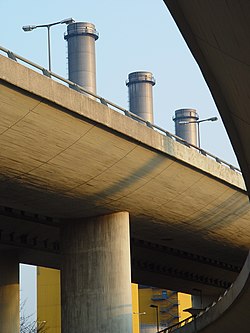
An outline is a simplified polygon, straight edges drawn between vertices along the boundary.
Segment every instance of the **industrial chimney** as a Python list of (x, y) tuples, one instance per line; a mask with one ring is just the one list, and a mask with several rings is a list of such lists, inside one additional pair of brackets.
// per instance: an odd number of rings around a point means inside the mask
[(152, 96), (153, 96), (152, 88), (155, 84), (155, 80), (151, 72), (143, 71), (139, 71), (137, 72), (133, 72), (128, 75), (128, 80), (125, 82), (128, 87), (129, 93), (129, 111), (137, 115), (147, 121), (153, 123), (153, 100)]
[(173, 117), (173, 121), (175, 122), (175, 134), (186, 141), (196, 146), (197, 146), (197, 122), (199, 118), (198, 114), (195, 109), (180, 109), (175, 111), (175, 117)]
[(67, 28), (67, 33), (64, 38), (68, 43), (68, 62), (69, 80), (83, 87), (87, 90), (91, 92), (96, 94), (96, 72), (95, 49), (95, 42), (99, 36), (94, 24), (85, 22), (76, 22), (68, 25)]

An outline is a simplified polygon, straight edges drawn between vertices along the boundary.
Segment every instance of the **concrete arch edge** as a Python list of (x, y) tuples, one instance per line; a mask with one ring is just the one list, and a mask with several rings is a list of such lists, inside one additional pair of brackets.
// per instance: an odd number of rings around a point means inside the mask
[(233, 284), (225, 292), (221, 297), (210, 306), (199, 313), (193, 321), (174, 331), (177, 333), (212, 333), (210, 332), (216, 333), (223, 332), (232, 333), (237, 331), (243, 333), (249, 332), (250, 318), (247, 312), (249, 308), (250, 290), (250, 250), (249, 252), (246, 261), (239, 275)]

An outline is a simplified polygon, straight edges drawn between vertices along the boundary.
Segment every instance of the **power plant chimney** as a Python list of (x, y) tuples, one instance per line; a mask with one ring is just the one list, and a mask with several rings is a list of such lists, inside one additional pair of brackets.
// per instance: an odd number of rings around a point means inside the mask
[(197, 122), (199, 118), (198, 114), (195, 109), (180, 109), (175, 111), (175, 117), (173, 117), (173, 121), (175, 122), (175, 134), (186, 141), (196, 146), (197, 146)]
[(68, 43), (68, 62), (69, 80), (83, 87), (87, 90), (91, 92), (96, 94), (96, 72), (95, 49), (95, 42), (99, 36), (94, 24), (86, 22), (76, 22), (68, 25), (67, 28), (67, 33), (64, 38)]
[(128, 75), (128, 80), (125, 82), (128, 87), (129, 93), (129, 111), (137, 115), (147, 121), (153, 123), (153, 100), (152, 96), (153, 96), (152, 88), (155, 84), (155, 80), (151, 72), (143, 71), (139, 71), (137, 72), (133, 72)]

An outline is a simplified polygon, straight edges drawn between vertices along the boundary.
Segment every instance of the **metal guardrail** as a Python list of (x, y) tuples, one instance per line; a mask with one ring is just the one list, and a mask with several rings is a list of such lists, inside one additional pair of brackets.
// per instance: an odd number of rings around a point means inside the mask
[(177, 329), (187, 324), (195, 319), (195, 316), (193, 315), (189, 317), (169, 327), (155, 333), (171, 333), (175, 331)]
[(229, 287), (229, 288), (225, 290), (223, 294), (219, 296), (220, 297), (211, 304), (203, 309), (202, 309), (196, 314), (194, 314), (187, 318), (171, 326), (160, 331), (155, 332), (158, 333), (171, 333), (175, 331), (177, 329), (191, 322), (202, 315), (207, 312), (219, 302), (222, 298), (226, 296), (230, 289), (232, 289), (234, 284), (232, 283)]
[(4, 52), (11, 59), (15, 61), (19, 60), (24, 63), (40, 71), (44, 75), (49, 78), (54, 78), (68, 85), (75, 90), (91, 96), (100, 101), (100, 103), (105, 105), (109, 107), (113, 107), (116, 111), (121, 112), (125, 115), (135, 120), (145, 124), (146, 126), (155, 130), (165, 135), (171, 139), (188, 147), (197, 151), (203, 155), (214, 160), (214, 161), (227, 167), (236, 172), (241, 174), (241, 170), (238, 168), (217, 157), (210, 153), (190, 143), (160, 127), (147, 121), (133, 113), (106, 99), (87, 90), (81, 86), (69, 80), (64, 78), (53, 72), (48, 70), (37, 64), (23, 57), (18, 55), (7, 49), (1, 46), (0, 47), (0, 51)]

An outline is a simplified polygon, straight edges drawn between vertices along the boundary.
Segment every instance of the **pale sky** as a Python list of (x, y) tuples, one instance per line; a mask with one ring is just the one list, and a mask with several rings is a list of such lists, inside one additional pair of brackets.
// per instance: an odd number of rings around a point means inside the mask
[[(59, 21), (65, 18), (72, 17), (77, 21), (85, 21), (93, 23), (101, 36), (96, 43), (97, 81), (97, 93), (123, 107), (128, 109), (128, 93), (125, 81), (129, 73), (133, 71), (144, 70), (151, 71), (156, 79), (156, 84), (153, 89), (154, 95), (154, 113), (155, 123), (174, 134), (174, 123), (172, 119), (175, 110), (181, 108), (196, 108), (201, 119), (219, 115), (203, 77), (166, 7), (162, 0), (93, 0), (89, 1), (77, 0), (71, 2), (64, 0), (45, 0), (41, 1), (21, 0), (1, 1), (0, 8), (2, 14), (1, 23), (1, 45), (47, 68), (47, 31), (44, 27), (30, 32), (23, 32), (22, 26), (32, 24), (43, 24)], [(218, 122), (207, 122), (201, 124), (201, 142), (202, 148), (227, 161), (232, 164), (238, 166), (220, 118)], [(67, 25), (58, 25), (51, 28), (52, 60), (52, 70), (67, 78), (67, 45), (63, 37)]]
[[(32, 24), (45, 24), (71, 17), (78, 21), (84, 21), (94, 23), (100, 36), (96, 43), (97, 81), (97, 94), (123, 107), (128, 109), (128, 93), (125, 82), (129, 73), (135, 71), (144, 70), (152, 72), (156, 80), (156, 84), (153, 89), (154, 99), (154, 113), (155, 123), (174, 134), (174, 123), (172, 119), (175, 110), (181, 108), (192, 108), (197, 109), (201, 119), (217, 116), (220, 121), (202, 123), (200, 128), (201, 132), (201, 147), (224, 160), (236, 166), (238, 165), (222, 122), (210, 93), (197, 65), (194, 60), (165, 5), (162, 0), (93, 0), (89, 1), (79, 0), (72, 1), (60, 0), (22, 0), (0, 1), (1, 19), (0, 23), (2, 31), (0, 45), (48, 69), (47, 52), (47, 30), (43, 28), (37, 29), (30, 32), (24, 32), (21, 26)], [(56, 73), (67, 78), (67, 46), (63, 36), (66, 29), (66, 25), (58, 25), (51, 28), (52, 60), (52, 70)], [(33, 283), (29, 283), (28, 271), (27, 267), (23, 274), (27, 283), (23, 282), (22, 287), (24, 298), (32, 292), (34, 300), (34, 270), (30, 269)]]

